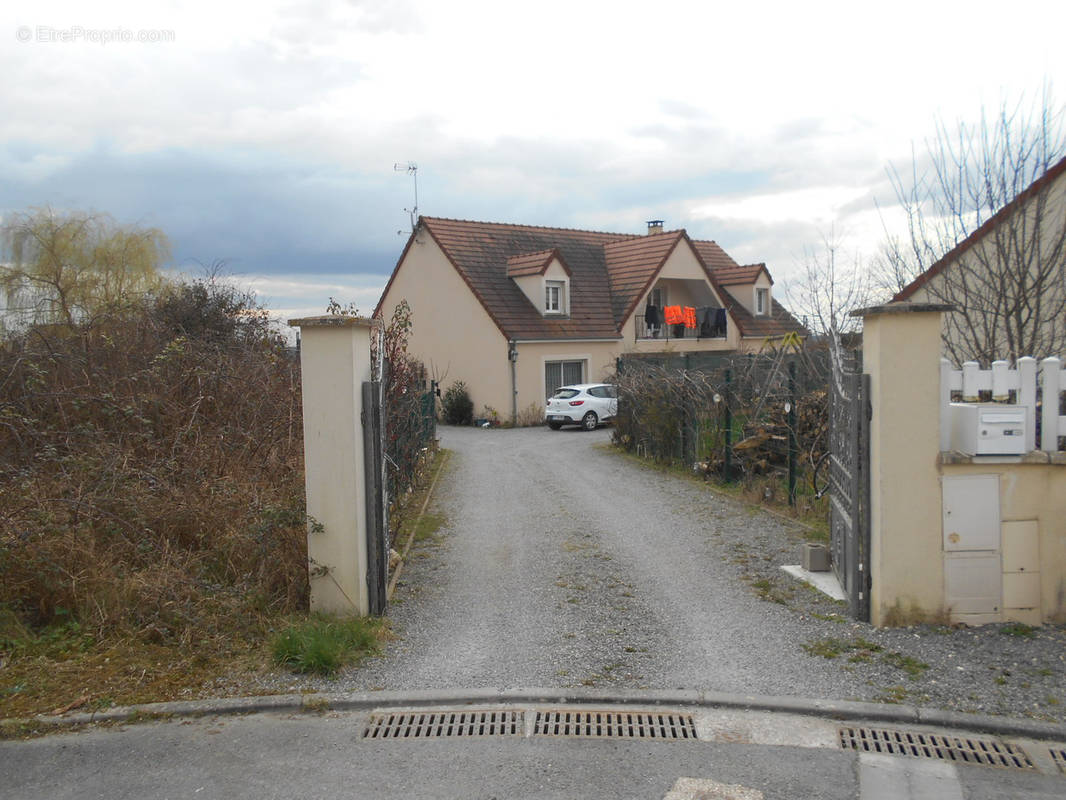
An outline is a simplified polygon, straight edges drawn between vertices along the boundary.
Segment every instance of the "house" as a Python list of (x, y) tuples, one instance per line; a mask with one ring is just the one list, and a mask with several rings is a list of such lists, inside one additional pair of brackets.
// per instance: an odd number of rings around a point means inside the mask
[[(626, 353), (713, 351), (726, 353), (757, 351), (770, 339), (807, 332), (773, 297), (773, 281), (765, 264), (739, 265), (714, 242), (692, 240), (684, 230), (663, 231), (661, 220), (650, 222), (647, 235), (614, 233), (422, 217), (411, 234), (374, 313), (387, 319), (401, 300), (409, 302), (414, 320), (408, 349), (442, 382), (465, 381), (478, 412), (487, 405), (506, 418), (532, 407), (539, 413), (546, 397), (562, 384), (602, 380), (614, 371), (617, 357)], [(661, 313), (669, 305), (699, 311), (699, 325), (667, 324)]]
[(1044, 357), (1066, 353), (1066, 158), (1059, 161), (893, 297), (891, 302), (948, 303), (957, 309), (944, 320), (944, 351), (957, 365), (969, 359), (987, 364), (996, 359), (1015, 360), (1022, 356)]

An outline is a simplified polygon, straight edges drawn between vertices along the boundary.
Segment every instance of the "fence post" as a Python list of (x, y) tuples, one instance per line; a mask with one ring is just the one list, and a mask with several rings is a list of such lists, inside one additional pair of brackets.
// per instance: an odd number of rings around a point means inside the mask
[(968, 361), (962, 365), (962, 387), (963, 401), (971, 403), (979, 401), (979, 388), (980, 366), (978, 362)]
[(1042, 373), (1042, 425), (1041, 448), (1046, 452), (1053, 453), (1058, 451), (1059, 426), (1060, 394), (1062, 390), (1061, 372), (1061, 361), (1056, 357), (1044, 358), (1041, 363)]
[(1017, 398), (1017, 403), (1026, 408), (1026, 443), (1025, 448), (1027, 452), (1036, 450), (1036, 404), (1037, 362), (1035, 358), (1027, 356), (1018, 359), (1017, 364), (1019, 383)]
[(1004, 360), (995, 360), (991, 366), (991, 390), (992, 400), (996, 402), (1001, 402), (1006, 401), (1009, 397), (1009, 363)]
[(789, 378), (788, 382), (789, 390), (789, 408), (787, 416), (787, 423), (789, 431), (788, 438), (788, 494), (790, 506), (796, 506), (796, 467), (798, 447), (796, 433), (796, 405), (797, 401), (796, 384), (796, 366), (795, 361), (790, 361), (788, 368)]
[(732, 458), (732, 427), (731, 394), (732, 371), (727, 369), (724, 373), (725, 393), (723, 400), (725, 407), (724, 455), (723, 466), (724, 477), (727, 482), (733, 481)]
[(366, 493), (363, 430), (360, 420), (364, 410), (362, 384), (371, 379), (370, 334), (376, 323), (370, 319), (337, 315), (292, 319), (289, 324), (300, 329), (306, 495), (308, 520), (308, 560), (311, 610), (364, 615), (371, 613), (367, 580)]

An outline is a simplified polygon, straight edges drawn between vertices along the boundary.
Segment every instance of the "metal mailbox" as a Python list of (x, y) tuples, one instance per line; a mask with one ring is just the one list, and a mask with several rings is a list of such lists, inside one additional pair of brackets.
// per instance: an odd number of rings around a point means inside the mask
[(1028, 416), (1026, 407), (998, 404), (951, 403), (952, 449), (970, 455), (1020, 455), (1026, 452)]

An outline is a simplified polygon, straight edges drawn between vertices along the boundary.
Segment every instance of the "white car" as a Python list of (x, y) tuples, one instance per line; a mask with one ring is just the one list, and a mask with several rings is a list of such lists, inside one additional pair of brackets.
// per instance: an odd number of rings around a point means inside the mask
[(607, 384), (578, 384), (559, 388), (547, 402), (545, 418), (549, 427), (555, 431), (566, 425), (579, 425), (586, 430), (595, 430), (598, 425), (613, 418), (617, 412), (617, 397), (615, 385)]

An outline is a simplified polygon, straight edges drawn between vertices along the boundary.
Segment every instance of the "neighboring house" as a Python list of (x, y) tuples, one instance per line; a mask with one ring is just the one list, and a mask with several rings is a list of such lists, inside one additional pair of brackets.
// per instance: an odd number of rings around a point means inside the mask
[(1022, 356), (1042, 357), (1066, 354), (1066, 159), (1061, 160), (892, 298), (892, 302), (951, 303), (957, 310), (944, 318), (944, 350), (953, 361), (975, 360), (987, 363), (1000, 358), (1013, 361)]
[[(664, 232), (660, 221), (650, 223), (647, 236), (422, 217), (411, 235), (374, 313), (387, 320), (401, 299), (410, 303), (414, 321), (408, 349), (442, 382), (465, 381), (477, 411), (487, 405), (506, 417), (534, 406), (540, 410), (546, 398), (560, 385), (605, 379), (614, 371), (617, 357), (625, 353), (686, 352), (747, 352), (759, 350), (767, 341), (793, 332), (805, 337), (807, 332), (772, 296), (773, 281), (764, 264), (740, 266), (712, 241), (692, 241), (684, 230)], [(702, 323), (695, 328), (658, 322), (647, 306), (661, 309), (669, 305), (699, 309)]]

